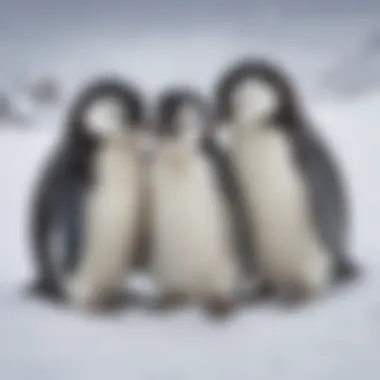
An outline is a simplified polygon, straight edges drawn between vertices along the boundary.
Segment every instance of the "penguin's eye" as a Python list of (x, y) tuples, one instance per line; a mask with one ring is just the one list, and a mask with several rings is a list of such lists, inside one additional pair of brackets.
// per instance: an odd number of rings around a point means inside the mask
[(100, 135), (105, 137), (110, 134), (121, 132), (125, 129), (126, 119), (125, 111), (120, 101), (112, 98), (108, 98), (104, 99), (100, 99), (90, 106), (85, 116), (85, 124), (91, 134)]

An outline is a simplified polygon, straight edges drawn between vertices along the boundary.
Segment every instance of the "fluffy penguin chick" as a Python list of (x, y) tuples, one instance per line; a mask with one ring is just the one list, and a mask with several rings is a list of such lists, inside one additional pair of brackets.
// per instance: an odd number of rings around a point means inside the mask
[(314, 298), (322, 294), (330, 282), (331, 274), (331, 257), (314, 224), (310, 194), (307, 182), (300, 171), (293, 150), (292, 133), (299, 125), (290, 87), (277, 69), (264, 62), (245, 62), (231, 70), (221, 81), (217, 95), (220, 118), (230, 122), (232, 130), (231, 154), (243, 192), (252, 230), (252, 234), (256, 247), (255, 253), (259, 278), (259, 286), (266, 288), (271, 287), (277, 291), (284, 292), (297, 300)]
[(206, 302), (211, 311), (216, 312), (230, 311), (235, 291), (237, 268), (234, 260), (230, 223), (227, 217), (225, 202), (219, 190), (213, 169), (202, 149), (202, 140), (207, 122), (205, 105), (195, 93), (179, 89), (167, 92), (160, 98), (158, 106), (158, 130), (159, 140), (156, 159), (152, 167), (151, 177), (152, 205), (152, 269), (154, 278), (165, 299), (176, 298), (183, 298)]
[(132, 263), (141, 201), (141, 170), (136, 149), (135, 135), (142, 121), (142, 105), (138, 95), (133, 89), (121, 84), (103, 84), (90, 91), (86, 102), (82, 104), (78, 115), (80, 122), (76, 124), (81, 130), (82, 138), (93, 141), (91, 160), (91, 184), (86, 193), (84, 209), (84, 223), (79, 266), (69, 281), (68, 288), (69, 299), (81, 308), (92, 309), (111, 307), (111, 304), (121, 300), (125, 275)]

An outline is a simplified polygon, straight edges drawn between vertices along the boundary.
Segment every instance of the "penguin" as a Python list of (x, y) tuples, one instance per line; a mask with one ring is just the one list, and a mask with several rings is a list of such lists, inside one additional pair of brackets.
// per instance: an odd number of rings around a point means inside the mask
[(283, 70), (267, 60), (245, 59), (232, 66), (221, 75), (215, 89), (215, 104), (220, 130), (230, 134), (231, 138), (227, 147), (244, 199), (251, 239), (255, 248), (253, 252), (256, 272), (251, 276), (255, 283), (255, 294), (265, 296), (279, 294), (293, 301), (306, 301), (321, 297), (333, 283), (350, 280), (358, 276), (358, 266), (348, 255), (349, 215), (347, 195), (336, 161), (326, 143), (306, 118), (304, 110), (292, 85)]
[(201, 303), (214, 316), (225, 316), (233, 310), (238, 276), (238, 267), (234, 253), (233, 233), (228, 215), (228, 206), (221, 190), (217, 173), (205, 147), (205, 134), (210, 122), (207, 103), (197, 91), (179, 87), (166, 90), (158, 98), (156, 128), (157, 139), (155, 157), (151, 167), (149, 184), (151, 208), (150, 215), (151, 247), (151, 274), (161, 296), (161, 307), (177, 306), (186, 301)]
[[(138, 149), (139, 136), (144, 126), (144, 102), (139, 90), (132, 85), (117, 78), (100, 78), (83, 89), (74, 102), (69, 113), (63, 142), (60, 142), (38, 182), (31, 215), (31, 239), (37, 273), (37, 279), (32, 287), (35, 293), (57, 301), (66, 301), (86, 310), (95, 310), (118, 306), (123, 299), (123, 285), (125, 277), (133, 262), (139, 234), (144, 191), (143, 184), (144, 171), (139, 158)], [(53, 241), (57, 231), (63, 236), (63, 248)]]

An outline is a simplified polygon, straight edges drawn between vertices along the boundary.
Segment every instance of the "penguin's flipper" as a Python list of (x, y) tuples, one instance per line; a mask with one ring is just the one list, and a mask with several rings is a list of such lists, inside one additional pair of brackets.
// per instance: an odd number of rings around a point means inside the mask
[(335, 159), (326, 144), (316, 132), (305, 128), (301, 128), (298, 132), (294, 134), (294, 147), (296, 155), (296, 160), (309, 185), (311, 193), (315, 221), (323, 240), (333, 254), (335, 263), (334, 278), (337, 282), (345, 281), (353, 279), (357, 277), (360, 271), (358, 267), (350, 257), (348, 248), (349, 218), (350, 218), (347, 197), (342, 179)]
[[(31, 293), (52, 299), (63, 298), (63, 291), (60, 283), (59, 274), (57, 270), (55, 249), (52, 246), (51, 241), (54, 230), (58, 227), (62, 229), (64, 237), (64, 241), (67, 245), (64, 249), (64, 256), (74, 255), (76, 251), (79, 231), (76, 229), (78, 217), (78, 194), (73, 194), (73, 191), (79, 191), (75, 185), (71, 162), (72, 158), (64, 146), (63, 149), (57, 151), (49, 160), (47, 165), (40, 178), (32, 207), (31, 216), (31, 240), (34, 257), (34, 262), (37, 272), (37, 279), (31, 288)], [(68, 259), (64, 258), (67, 263)]]

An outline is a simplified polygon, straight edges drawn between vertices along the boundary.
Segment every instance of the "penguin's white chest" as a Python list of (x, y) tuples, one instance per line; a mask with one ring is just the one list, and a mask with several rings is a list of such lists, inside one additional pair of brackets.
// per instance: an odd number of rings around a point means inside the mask
[(89, 199), (90, 206), (88, 208), (88, 212), (98, 219), (102, 220), (103, 228), (111, 233), (115, 236), (119, 236), (123, 231), (126, 235), (131, 229), (137, 216), (140, 179), (140, 174), (137, 162), (128, 150), (108, 148), (98, 154), (95, 165), (96, 169), (96, 182)]
[(258, 263), (264, 276), (281, 282), (308, 281), (312, 276), (317, 282), (316, 275), (311, 275), (314, 269), (318, 274), (318, 281), (322, 281), (326, 270), (325, 252), (314, 228), (306, 183), (301, 176), (292, 155), (290, 142), (285, 134), (271, 129), (264, 129), (255, 132), (235, 146), (234, 159), (247, 203), (257, 249)]
[(103, 292), (107, 294), (118, 291), (122, 288), (124, 276), (132, 257), (134, 241), (136, 233), (138, 213), (140, 204), (139, 194), (140, 172), (137, 162), (127, 148), (109, 146), (98, 151), (94, 161), (94, 181), (86, 198), (84, 224), (84, 235), (81, 253), (81, 262), (74, 280), (74, 284), (72, 288), (73, 296), (77, 302), (86, 304), (94, 302)]
[(224, 202), (216, 186), (216, 182), (207, 161), (200, 156), (196, 156), (188, 158), (177, 166), (168, 158), (159, 158), (154, 167), (152, 175), (153, 209), (153, 268), (154, 276), (161, 289), (165, 292), (176, 292), (190, 296), (230, 296), (233, 290), (235, 271), (232, 255), (232, 244), (229, 226)]
[(291, 229), (297, 230), (306, 220), (308, 211), (306, 187), (292, 159), (290, 142), (286, 140), (286, 136), (277, 131), (265, 130), (252, 135), (249, 139), (242, 142), (242, 146), (236, 150), (237, 166), (250, 205), (260, 223), (258, 223), (258, 228), (262, 233), (267, 230), (268, 234), (272, 230), (279, 238), (289, 236)]

